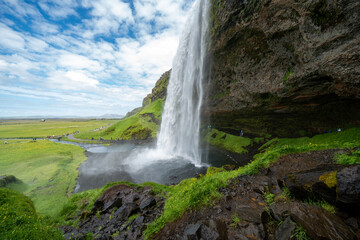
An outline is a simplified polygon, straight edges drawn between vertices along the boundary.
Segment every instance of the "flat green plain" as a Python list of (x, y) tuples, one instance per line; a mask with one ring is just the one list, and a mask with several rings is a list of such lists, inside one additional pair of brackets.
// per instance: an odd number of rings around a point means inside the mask
[(39, 120), (0, 120), (0, 138), (43, 138), (54, 135), (57, 136), (77, 131), (82, 132), (87, 132), (102, 127), (107, 127), (119, 121), (120, 120), (97, 120), (75, 119), (63, 120), (65, 119), (57, 120), (50, 119), (43, 122)]
[(10, 184), (7, 187), (25, 194), (33, 200), (36, 210), (41, 213), (54, 216), (59, 213), (63, 204), (72, 193), (76, 185), (76, 179), (78, 175), (77, 167), (87, 159), (82, 148), (77, 146), (52, 142), (48, 140), (40, 140), (36, 141), (24, 140), (9, 140), (7, 145), (4, 141), (0, 141), (0, 176), (5, 175), (13, 175), (23, 182)]

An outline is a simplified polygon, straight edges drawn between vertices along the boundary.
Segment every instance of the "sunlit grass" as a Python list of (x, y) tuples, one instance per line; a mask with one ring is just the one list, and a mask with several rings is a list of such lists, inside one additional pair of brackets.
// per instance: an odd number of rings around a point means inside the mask
[(31, 198), (34, 202), (36, 208), (39, 212), (51, 215), (55, 215), (60, 211), (63, 202), (67, 201), (67, 195), (71, 195), (75, 187), (78, 174), (77, 167), (87, 158), (84, 154), (84, 149), (77, 146), (56, 143), (46, 140), (39, 140), (35, 142), (28, 140), (12, 140), (5, 144), (4, 141), (0, 141), (0, 175), (14, 175), (24, 183), (20, 184), (11, 184), (7, 187), (22, 192)]
[(0, 239), (14, 240), (25, 239), (64, 239), (59, 229), (57, 229), (48, 217), (40, 216), (36, 214), (34, 206), (32, 202), (28, 197), (5, 188), (0, 188)]
[(40, 120), (22, 120), (4, 121), (0, 123), (0, 138), (42, 138), (53, 135), (57, 136), (78, 131), (82, 132), (85, 131), (89, 131), (93, 130), (102, 126), (106, 127), (114, 123), (118, 122), (118, 120), (54, 120), (50, 119), (43, 122), (38, 121)]
[(96, 132), (92, 131), (84, 132), (75, 135), (76, 138), (83, 139), (92, 139), (90, 138), (98, 139), (101, 137), (108, 140), (113, 138), (113, 140), (118, 139), (123, 140), (144, 139), (148, 137), (155, 138), (159, 130), (159, 126), (155, 123), (150, 115), (153, 115), (153, 117), (156, 121), (160, 122), (161, 115), (164, 103), (161, 99), (159, 99), (147, 105), (146, 105), (144, 109), (134, 115), (119, 121), (115, 124), (106, 129)]

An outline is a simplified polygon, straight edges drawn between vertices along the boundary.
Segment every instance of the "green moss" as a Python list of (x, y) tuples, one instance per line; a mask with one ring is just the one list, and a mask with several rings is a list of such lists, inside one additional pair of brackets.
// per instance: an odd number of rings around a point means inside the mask
[(336, 186), (337, 184), (337, 179), (336, 177), (337, 171), (333, 171), (333, 172), (326, 173), (319, 177), (319, 180), (324, 182), (329, 188), (332, 188)]
[(285, 84), (288, 79), (289, 79), (292, 74), (294, 74), (294, 72), (292, 68), (289, 68), (285, 75), (284, 75), (282, 79), (282, 83)]
[(30, 239), (34, 240), (41, 239), (64, 239), (61, 233), (48, 218), (36, 215), (34, 206), (31, 200), (27, 197), (14, 191), (0, 187), (0, 239), (16, 240), (21, 239)]
[(320, 207), (329, 212), (333, 214), (337, 213), (336, 212), (336, 208), (332, 205), (326, 201), (324, 200), (310, 199), (306, 199), (304, 202), (308, 204)]
[(217, 130), (215, 129), (211, 129), (211, 131), (209, 131), (205, 137), (205, 140), (211, 144), (212, 145), (221, 148), (234, 152), (241, 154), (241, 153), (245, 153), (248, 151), (244, 148), (252, 144), (252, 143), (251, 139), (243, 137), (231, 135)]

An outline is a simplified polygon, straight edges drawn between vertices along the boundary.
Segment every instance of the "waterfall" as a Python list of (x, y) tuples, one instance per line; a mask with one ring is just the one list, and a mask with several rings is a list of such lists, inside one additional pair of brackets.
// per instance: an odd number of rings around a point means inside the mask
[(209, 22), (209, 0), (197, 0), (194, 4), (191, 15), (187, 21), (185, 28), (180, 39), (178, 50), (173, 62), (173, 66), (167, 91), (167, 98), (165, 103), (160, 131), (157, 143), (157, 149), (161, 150), (167, 155), (184, 158), (198, 165), (201, 163), (200, 136), (200, 114), (203, 97), (203, 81), (207, 71), (206, 60), (207, 51), (206, 42), (206, 38)]
[[(145, 181), (156, 181), (156, 176), (150, 176), (146, 169), (151, 166), (152, 169), (170, 163), (175, 166), (183, 166), (190, 163), (201, 167), (200, 131), (200, 115), (203, 98), (203, 82), (207, 75), (208, 66), (206, 61), (207, 51), (206, 37), (209, 21), (209, 0), (196, 0), (193, 7), (179, 42), (179, 46), (174, 60), (167, 91), (167, 97), (164, 108), (160, 130), (155, 148), (135, 149), (123, 162), (126, 166), (127, 171), (131, 174), (134, 179), (143, 179)], [(160, 173), (159, 171), (158, 175), (171, 173)], [(162, 171), (172, 171), (170, 169)]]

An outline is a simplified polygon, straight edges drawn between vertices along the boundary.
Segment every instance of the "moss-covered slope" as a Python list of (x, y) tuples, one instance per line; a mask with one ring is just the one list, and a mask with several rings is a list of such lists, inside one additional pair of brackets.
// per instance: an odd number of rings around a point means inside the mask
[(75, 138), (85, 139), (89, 139), (93, 138), (97, 139), (101, 138), (109, 140), (134, 140), (155, 138), (157, 134), (161, 120), (161, 115), (164, 103), (164, 100), (158, 99), (147, 105), (138, 112), (131, 116), (123, 119), (111, 126), (103, 130), (98, 131), (94, 131), (77, 134)]

